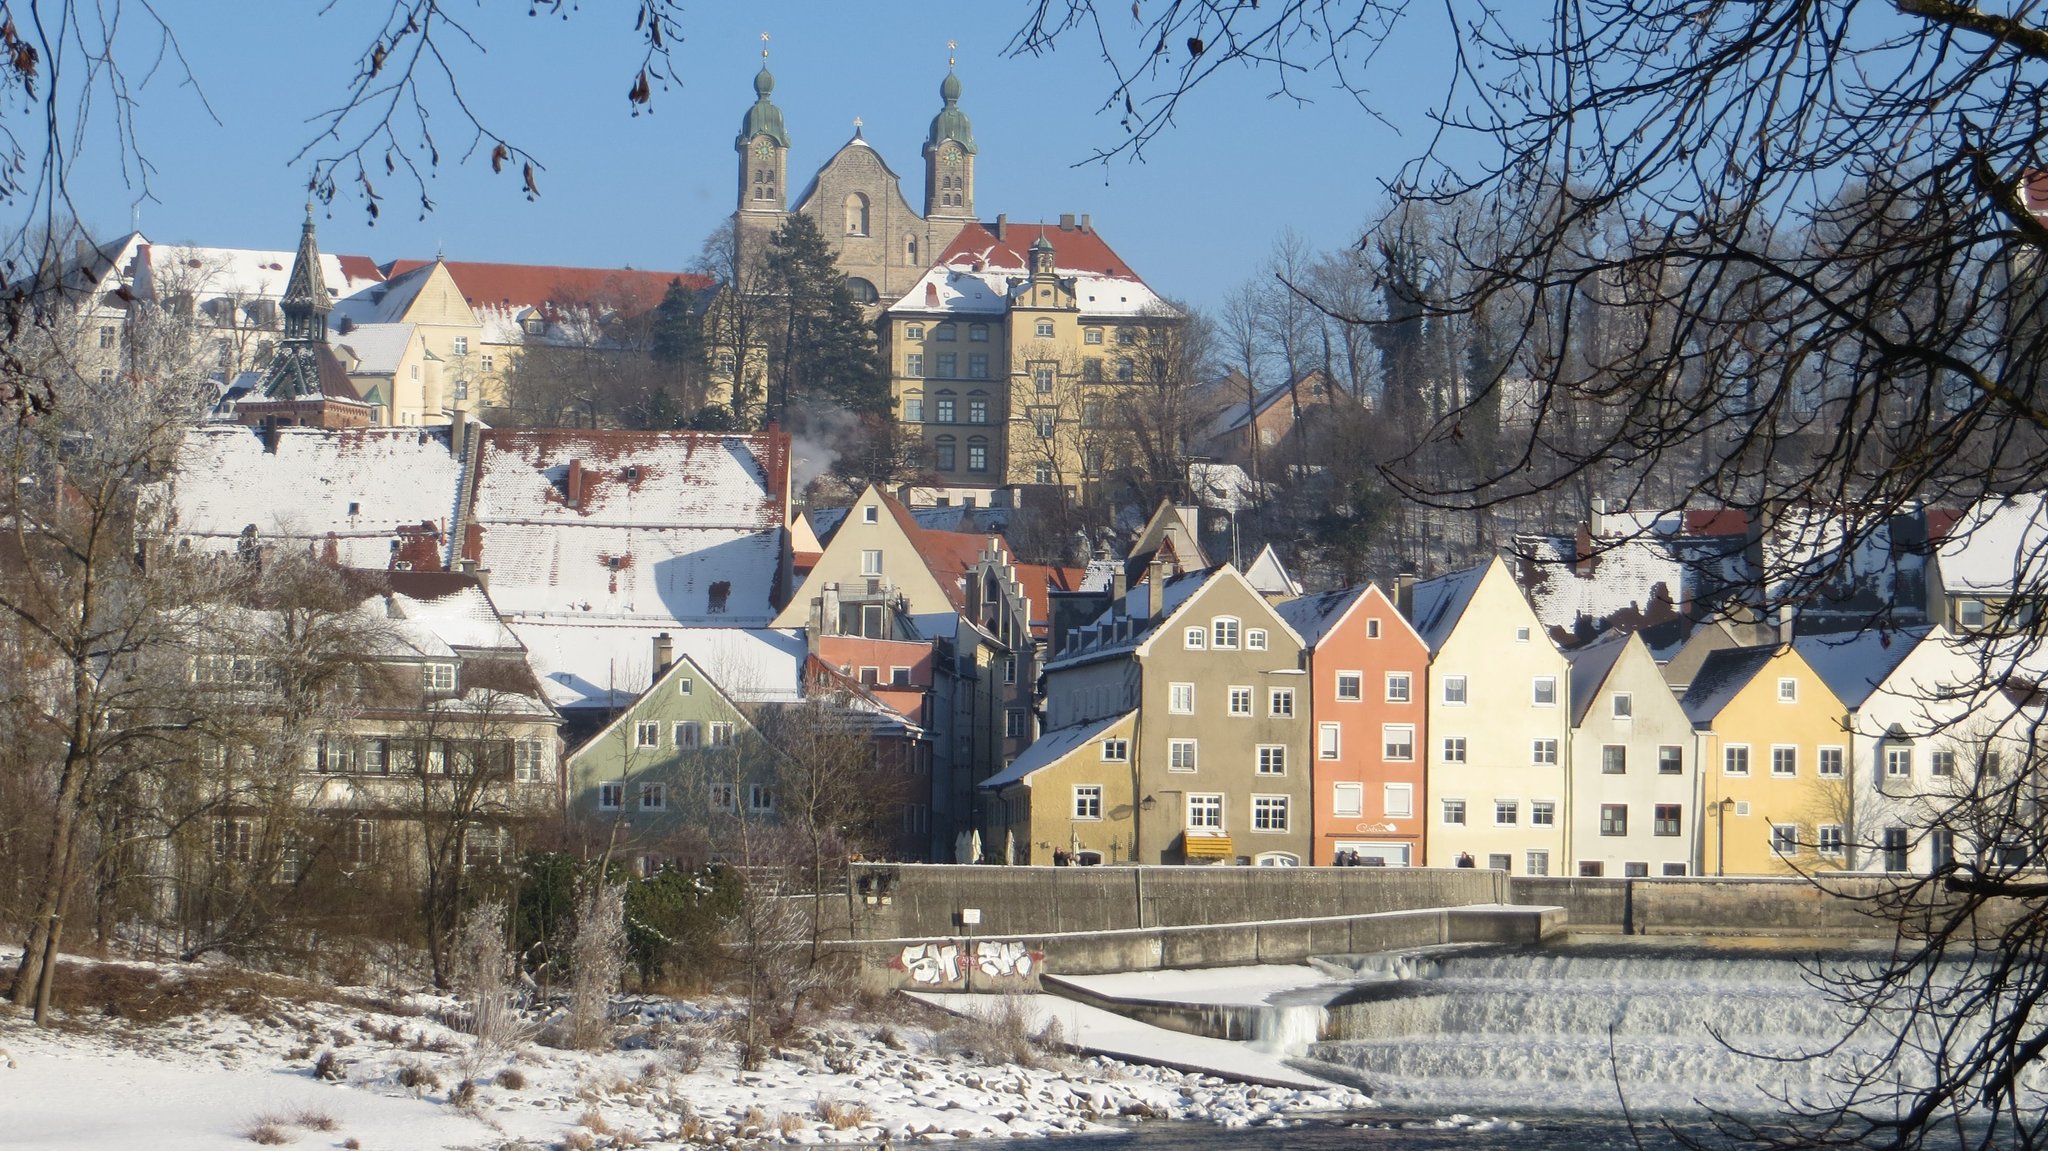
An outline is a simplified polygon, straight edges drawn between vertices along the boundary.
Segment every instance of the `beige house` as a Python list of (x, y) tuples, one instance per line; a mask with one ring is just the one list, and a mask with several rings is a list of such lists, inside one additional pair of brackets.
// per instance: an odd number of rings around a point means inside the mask
[[(402, 425), (447, 423), (453, 409), (472, 411), (483, 406), (481, 342), (482, 326), (443, 261), (410, 269), (344, 299), (336, 299), (331, 318), (335, 344), (347, 344), (359, 329), (396, 325), (412, 329), (407, 342), (414, 347), (394, 380), (392, 393), (386, 400), (390, 423)], [(390, 338), (380, 333), (366, 337), (379, 343)]]
[(1000, 861), (1021, 864), (1051, 864), (1061, 851), (1079, 865), (1120, 862), (1133, 858), (1137, 814), (1131, 749), (1136, 738), (1137, 714), (1133, 710), (1045, 733), (984, 787), (995, 799), (985, 847)]
[(1504, 562), (1498, 556), (1486, 564), (1419, 584), (1403, 592), (1403, 607), (1432, 653), (1429, 677), (1427, 785), (1432, 821), (1425, 838), (1429, 866), (1454, 866), (1464, 862), (1523, 875), (1557, 875), (1569, 857), (1567, 749), (1570, 737), (1570, 665), (1549, 640)]
[(1692, 726), (1639, 633), (1617, 633), (1566, 654), (1571, 666), (1572, 729), (1570, 742), (1569, 827), (1572, 874), (1585, 877), (1687, 876), (1697, 874), (1702, 820), (1699, 764)]
[[(1310, 861), (1312, 810), (1308, 741), (1310, 702), (1302, 639), (1244, 577), (1229, 565), (1169, 577), (1164, 563), (1154, 563), (1143, 582), (1117, 599), (1092, 625), (1069, 632), (1046, 666), (1047, 739), (1135, 710), (1136, 730), (1127, 747), (1110, 749), (1129, 757), (1134, 812), (1128, 859), (1143, 863), (1233, 863), (1272, 866), (1298, 866)], [(1029, 748), (1018, 762), (1040, 758)], [(1017, 823), (1013, 813), (999, 824)]]

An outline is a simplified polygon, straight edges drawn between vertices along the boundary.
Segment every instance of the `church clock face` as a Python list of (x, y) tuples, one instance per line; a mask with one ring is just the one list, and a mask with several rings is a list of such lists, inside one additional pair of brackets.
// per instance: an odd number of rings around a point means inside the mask
[(763, 139), (756, 144), (756, 155), (764, 161), (772, 157), (774, 151), (773, 147), (767, 140)]
[(958, 152), (949, 150), (946, 154), (945, 159), (946, 166), (950, 169), (958, 169), (961, 163), (961, 159)]

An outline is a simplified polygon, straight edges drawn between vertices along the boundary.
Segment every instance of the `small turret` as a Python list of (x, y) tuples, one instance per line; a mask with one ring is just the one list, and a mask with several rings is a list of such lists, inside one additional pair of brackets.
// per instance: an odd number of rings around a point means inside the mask
[(949, 71), (939, 87), (943, 105), (931, 123), (923, 151), (926, 162), (926, 180), (925, 216), (930, 217), (972, 217), (974, 213), (973, 196), (974, 167), (977, 149), (969, 119), (959, 106), (961, 82), (952, 70), (953, 62), (949, 55)]

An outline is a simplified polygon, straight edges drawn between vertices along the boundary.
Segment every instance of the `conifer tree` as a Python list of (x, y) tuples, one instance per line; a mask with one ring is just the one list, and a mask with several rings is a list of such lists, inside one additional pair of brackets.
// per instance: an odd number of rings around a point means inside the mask
[(887, 387), (871, 329), (814, 220), (794, 213), (773, 237), (765, 261), (767, 286), (776, 310), (771, 340), (770, 418), (783, 419), (824, 406), (837, 407), (858, 415), (887, 413)]

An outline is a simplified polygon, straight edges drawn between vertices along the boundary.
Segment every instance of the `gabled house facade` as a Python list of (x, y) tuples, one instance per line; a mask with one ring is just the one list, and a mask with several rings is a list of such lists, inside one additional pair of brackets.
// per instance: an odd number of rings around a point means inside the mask
[(991, 798), (985, 849), (998, 862), (1041, 865), (1064, 859), (1079, 866), (1132, 860), (1137, 817), (1131, 752), (1136, 736), (1137, 712), (1131, 711), (1090, 720), (1044, 733), (983, 787)]
[(1696, 874), (1701, 820), (1697, 745), (1689, 718), (1672, 693), (1640, 633), (1613, 634), (1570, 653), (1572, 713), (1569, 793), (1573, 874), (1583, 877), (1686, 876)]
[(1570, 735), (1570, 665), (1550, 642), (1503, 560), (1497, 557), (1484, 565), (1416, 584), (1404, 596), (1410, 621), (1431, 653), (1427, 715), (1427, 791), (1433, 806), (1426, 840), (1428, 866), (1482, 866), (1522, 875), (1557, 875), (1569, 857), (1567, 748)]
[(1429, 652), (1422, 639), (1380, 588), (1370, 584), (1286, 601), (1276, 609), (1306, 644), (1313, 793), (1313, 865), (1325, 866), (1342, 861), (1384, 866), (1420, 866), (1424, 860), (1428, 801), (1424, 749), (1428, 746), (1427, 701)]
[(1161, 564), (1087, 628), (1071, 632), (1046, 667), (1047, 726), (1056, 732), (1136, 710), (1138, 731), (1129, 749), (1135, 801), (1131, 860), (1143, 863), (1232, 863), (1267, 866), (1298, 866), (1311, 860), (1312, 768), (1306, 757), (1309, 691), (1301, 638), (1256, 589), (1228, 565), (1169, 577)]

